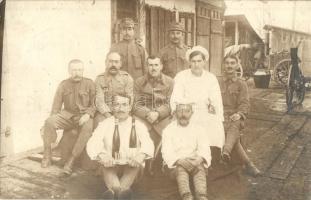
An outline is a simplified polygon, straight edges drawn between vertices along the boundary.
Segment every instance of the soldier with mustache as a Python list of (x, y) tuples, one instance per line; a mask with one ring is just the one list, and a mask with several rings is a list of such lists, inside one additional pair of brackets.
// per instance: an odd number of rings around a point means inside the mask
[(155, 56), (149, 56), (147, 59), (147, 63), (148, 73), (135, 81), (134, 88), (135, 97), (133, 109), (133, 113), (143, 121), (147, 126), (149, 130), (151, 137), (156, 145), (158, 144), (161, 138), (162, 131), (170, 121), (170, 116), (171, 110), (169, 105), (169, 101), (173, 88), (173, 79), (166, 75), (162, 73), (163, 64), (160, 58)]
[(170, 43), (159, 51), (159, 56), (163, 61), (163, 73), (173, 78), (175, 77), (175, 76), (178, 72), (189, 68), (189, 65), (185, 57), (186, 53), (186, 52), (189, 48), (183, 43), (184, 33), (184, 28), (182, 24), (180, 23), (173, 22), (169, 27), (169, 33)]
[(145, 74), (145, 60), (147, 56), (146, 50), (145, 50), (143, 46), (136, 41), (135, 40), (135, 32), (134, 28), (135, 24), (132, 18), (124, 18), (121, 22), (121, 31), (123, 38), (123, 40), (119, 42), (112, 45), (110, 51), (113, 52), (117, 52), (121, 55), (122, 59), (122, 65), (121, 70), (128, 72), (131, 76), (135, 79)]
[[(44, 156), (41, 163), (43, 168), (48, 167), (51, 163), (51, 158), (52, 154), (51, 149), (51, 143), (55, 142), (57, 135), (56, 130), (62, 129), (65, 130), (76, 130), (78, 136), (74, 142), (73, 149), (70, 149), (70, 154), (64, 166), (64, 172), (69, 175), (72, 173), (74, 162), (81, 154), (84, 149), (89, 138), (91, 137), (93, 129), (93, 119), (95, 111), (94, 101), (95, 97), (95, 87), (94, 82), (90, 79), (83, 77), (84, 65), (82, 61), (77, 59), (69, 61), (68, 70), (71, 77), (61, 82), (56, 92), (54, 99), (50, 117), (46, 120), (42, 132), (42, 136), (44, 144)], [(74, 139), (73, 135), (68, 134), (71, 131), (64, 131), (64, 136)], [(68, 146), (68, 141), (62, 143)]]
[(96, 96), (95, 100), (96, 108), (97, 112), (94, 121), (94, 128), (97, 128), (98, 123), (111, 116), (112, 116), (112, 100), (113, 96), (121, 94), (126, 95), (133, 99), (133, 80), (130, 74), (124, 71), (120, 70), (122, 64), (121, 59), (121, 55), (116, 52), (111, 52), (107, 54), (106, 61), (106, 68), (105, 72), (97, 76), (95, 81), (96, 89)]
[[(116, 95), (113, 98), (112, 110), (113, 116), (108, 118), (98, 125), (89, 141), (88, 141), (86, 150), (90, 158), (100, 164), (100, 169), (102, 173), (102, 177), (106, 187), (106, 191), (102, 194), (104, 199), (131, 199), (132, 191), (132, 185), (141, 180), (146, 160), (152, 158), (154, 153), (154, 148), (147, 129), (143, 123), (138, 120), (133, 121), (133, 117), (130, 116), (131, 104), (132, 99), (127, 96)], [(131, 130), (134, 124), (136, 135), (137, 145), (134, 149), (130, 146)], [(117, 153), (119, 156), (113, 156), (115, 146), (118, 146), (115, 142), (119, 143)], [(119, 136), (116, 140), (114, 136), (117, 131)], [(124, 160), (121, 164), (118, 160), (120, 161), (120, 156)]]
[(247, 155), (246, 152), (242, 146), (240, 140), (240, 132), (243, 127), (249, 111), (250, 106), (248, 88), (247, 83), (243, 80), (237, 77), (236, 71), (239, 65), (238, 58), (234, 55), (229, 55), (224, 58), (224, 74), (223, 78), (219, 81), (222, 94), (222, 98), (224, 107), (224, 125), (226, 137), (225, 142), (222, 153), (222, 157), (225, 162), (231, 161), (232, 154), (236, 154), (241, 161), (245, 166), (247, 173), (253, 176), (261, 175), (261, 173), (251, 161)]

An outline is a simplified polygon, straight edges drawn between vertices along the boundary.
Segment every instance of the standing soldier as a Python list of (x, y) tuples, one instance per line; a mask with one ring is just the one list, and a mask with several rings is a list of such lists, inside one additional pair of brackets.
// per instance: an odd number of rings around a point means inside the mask
[(145, 70), (144, 68), (145, 64), (145, 60), (147, 56), (144, 47), (135, 41), (134, 22), (131, 18), (126, 18), (122, 20), (121, 25), (121, 31), (123, 36), (123, 40), (119, 43), (113, 44), (110, 50), (112, 52), (117, 52), (121, 55), (122, 59), (122, 66), (121, 70), (127, 71), (134, 79), (134, 80), (139, 77), (145, 74)]
[[(84, 66), (81, 60), (75, 59), (70, 61), (68, 67), (69, 73), (71, 77), (61, 82), (58, 88), (54, 98), (51, 115), (45, 122), (43, 132), (44, 152), (44, 156), (42, 160), (42, 167), (48, 167), (51, 163), (51, 143), (55, 141), (57, 136), (56, 130), (61, 129), (77, 129), (79, 134), (69, 158), (65, 164), (64, 171), (67, 174), (71, 174), (73, 165), (76, 158), (80, 156), (85, 147), (88, 140), (91, 137), (93, 129), (93, 118), (95, 111), (94, 103), (95, 95), (95, 86), (92, 80), (83, 77)], [(62, 109), (63, 104), (64, 108)]]
[(94, 122), (94, 128), (97, 128), (98, 123), (111, 116), (112, 114), (111, 105), (112, 107), (112, 100), (113, 96), (122, 94), (128, 96), (133, 100), (133, 80), (131, 76), (126, 72), (120, 70), (122, 63), (120, 54), (116, 52), (111, 52), (107, 54), (106, 61), (106, 70), (103, 74), (98, 75), (95, 81), (96, 89), (96, 98), (95, 100), (97, 112)]
[(135, 98), (133, 110), (134, 114), (135, 115), (144, 121), (148, 128), (152, 138), (156, 145), (159, 141), (163, 129), (170, 121), (170, 116), (169, 118), (171, 112), (169, 104), (169, 100), (173, 89), (173, 79), (167, 76), (162, 73), (162, 63), (159, 57), (151, 56), (147, 59), (148, 74), (145, 75), (139, 78), (135, 81), (134, 88)]
[(256, 176), (261, 173), (256, 167), (250, 160), (240, 142), (240, 130), (243, 128), (245, 119), (250, 107), (249, 100), (248, 88), (246, 82), (238, 78), (236, 74), (236, 70), (238, 67), (238, 58), (232, 55), (224, 58), (224, 62), (225, 70), (224, 76), (220, 83), (224, 108), (224, 113), (225, 119), (224, 124), (226, 136), (225, 144), (223, 148), (222, 156), (223, 160), (228, 162), (231, 158), (231, 152), (234, 150), (238, 155), (241, 160), (246, 167), (247, 172), (251, 175)]
[(159, 55), (160, 57), (163, 61), (163, 73), (173, 78), (175, 77), (175, 76), (178, 72), (189, 68), (189, 65), (185, 57), (186, 52), (189, 48), (183, 43), (183, 37), (184, 29), (182, 24), (180, 23), (173, 22), (170, 26), (169, 28), (169, 32), (170, 44), (169, 44), (160, 50)]

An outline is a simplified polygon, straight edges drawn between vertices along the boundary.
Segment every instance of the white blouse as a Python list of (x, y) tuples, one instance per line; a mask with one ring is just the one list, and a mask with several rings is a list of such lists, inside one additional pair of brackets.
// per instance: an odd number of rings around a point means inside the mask
[[(109, 154), (111, 157), (112, 153), (112, 147), (113, 135), (115, 127), (115, 119), (113, 116), (106, 119), (100, 123), (93, 133), (92, 137), (89, 140), (86, 147), (87, 152), (89, 156), (92, 160), (96, 160), (99, 153)], [(154, 146), (153, 142), (150, 137), (148, 130), (144, 124), (138, 120), (136, 120), (135, 125), (137, 137), (140, 144), (139, 150), (137, 149), (136, 153), (145, 153), (147, 156), (147, 158), (152, 158), (154, 154)], [(120, 151), (118, 151), (124, 155), (132, 151), (129, 147), (129, 143), (131, 130), (132, 126), (132, 117), (129, 116), (125, 121), (119, 122), (120, 146)]]
[(162, 139), (162, 155), (163, 159), (169, 168), (173, 168), (176, 161), (182, 158), (190, 157), (195, 156), (199, 156), (203, 158), (205, 162), (204, 166), (207, 168), (211, 162), (211, 155), (209, 141), (204, 132), (203, 128), (190, 123), (188, 126), (184, 127), (178, 125), (177, 121), (174, 121), (166, 127), (163, 132)]

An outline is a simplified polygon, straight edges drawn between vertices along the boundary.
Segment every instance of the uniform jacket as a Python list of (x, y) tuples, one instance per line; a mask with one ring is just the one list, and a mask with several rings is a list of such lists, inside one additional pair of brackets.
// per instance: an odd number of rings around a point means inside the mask
[(220, 81), (220, 87), (221, 89), (224, 108), (225, 115), (231, 115), (235, 113), (239, 113), (242, 117), (244, 119), (246, 119), (246, 117), (249, 111), (250, 105), (249, 98), (248, 87), (245, 81), (240, 79), (240, 78), (235, 77), (233, 78), (221, 77), (219, 83)]
[(116, 76), (112, 76), (108, 73), (106, 72), (99, 75), (97, 77), (95, 81), (96, 89), (96, 97), (95, 102), (97, 111), (98, 111), (102, 114), (109, 112), (111, 112), (112, 99), (114, 95), (121, 94), (126, 95), (130, 97), (131, 97), (131, 101), (133, 101), (133, 85), (134, 83), (132, 78), (127, 72), (123, 71), (118, 71), (120, 72)]
[(120, 53), (122, 58), (122, 66), (121, 70), (126, 71), (132, 76), (134, 80), (139, 77), (145, 74), (146, 73), (145, 62), (145, 61), (147, 57), (146, 52), (143, 46), (134, 41), (129, 42), (123, 40), (123, 41), (113, 44), (110, 50), (111, 51)]
[(178, 72), (189, 68), (189, 66), (188, 62), (185, 57), (186, 53), (186, 52), (189, 48), (185, 45), (183, 44), (180, 46), (172, 44), (169, 44), (163, 48), (159, 51), (159, 55), (163, 62), (163, 73), (173, 78), (175, 77), (175, 76)]
[(141, 77), (136, 80), (134, 86), (135, 99), (134, 104), (133, 111), (135, 115), (144, 120), (147, 126), (150, 126), (150, 124), (146, 122), (146, 117), (149, 112), (153, 110), (159, 112), (159, 117), (158, 121), (153, 124), (156, 131), (160, 133), (162, 132), (162, 130), (170, 121), (169, 117), (171, 112), (169, 101), (173, 88), (173, 79), (163, 74), (159, 78), (155, 79), (149, 78), (149, 76), (147, 75)]
[(134, 105), (135, 105), (133, 110), (135, 115), (143, 119), (145, 119), (148, 113), (153, 110), (158, 112), (160, 120), (170, 115), (171, 109), (170, 111), (169, 101), (173, 88), (173, 79), (163, 74), (161, 74), (159, 78), (155, 79), (150, 78), (148, 75), (143, 76), (139, 78), (135, 81), (134, 89), (135, 97)]
[[(57, 89), (54, 99), (51, 114), (56, 114), (60, 112), (66, 113), (67, 118), (70, 119), (72, 116), (86, 113), (93, 117), (95, 112), (95, 107), (94, 103), (95, 95), (95, 87), (94, 83), (91, 79), (85, 78), (78, 82), (76, 82), (69, 78), (61, 82)], [(63, 104), (64, 106), (63, 111), (62, 108)]]

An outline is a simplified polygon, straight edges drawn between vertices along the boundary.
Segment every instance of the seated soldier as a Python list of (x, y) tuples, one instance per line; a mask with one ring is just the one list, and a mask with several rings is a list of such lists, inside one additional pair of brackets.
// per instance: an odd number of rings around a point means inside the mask
[(173, 88), (173, 79), (167, 76), (162, 73), (163, 66), (160, 57), (150, 56), (147, 59), (147, 66), (148, 72), (145, 76), (140, 77), (135, 81), (134, 88), (135, 100), (133, 110), (134, 115), (138, 117), (146, 124), (149, 130), (151, 137), (156, 145), (158, 144), (161, 138), (163, 128), (165, 128), (170, 121), (170, 117), (171, 109), (170, 111), (169, 101)]
[(112, 108), (113, 116), (108, 118), (99, 124), (95, 130), (87, 145), (87, 152), (90, 158), (99, 162), (102, 168), (102, 175), (107, 189), (104, 193), (104, 198), (111, 199), (116, 198), (123, 199), (127, 199), (131, 197), (131, 186), (143, 171), (145, 160), (153, 157), (154, 150), (154, 146), (147, 129), (144, 124), (137, 120), (136, 121), (129, 115), (130, 109), (130, 97), (120, 96), (113, 96), (113, 103)]
[(256, 167), (250, 160), (240, 142), (240, 129), (244, 126), (244, 122), (250, 106), (249, 102), (249, 98), (248, 89), (246, 82), (237, 77), (236, 72), (238, 68), (238, 60), (235, 56), (231, 56), (225, 57), (224, 61), (225, 71), (223, 78), (220, 81), (220, 87), (221, 89), (224, 108), (224, 113), (225, 119), (224, 124), (226, 137), (225, 142), (222, 153), (223, 160), (227, 162), (231, 160), (231, 152), (234, 150), (239, 157), (242, 162), (246, 167), (247, 172), (252, 176), (256, 176), (261, 173)]
[(120, 54), (116, 52), (109, 52), (106, 57), (106, 67), (105, 72), (97, 76), (95, 81), (96, 89), (96, 99), (95, 97), (96, 110), (97, 110), (94, 121), (94, 129), (97, 127), (98, 123), (111, 116), (111, 112), (112, 96), (120, 94), (124, 94), (131, 97), (133, 100), (133, 80), (131, 76), (127, 72), (120, 70), (122, 63)]
[[(42, 132), (42, 136), (44, 144), (44, 153), (42, 161), (42, 167), (48, 167), (51, 163), (51, 145), (57, 138), (56, 130), (61, 129), (65, 130), (76, 129), (78, 133), (77, 139), (75, 142), (69, 158), (66, 162), (64, 168), (64, 173), (71, 175), (73, 165), (76, 158), (80, 156), (88, 140), (92, 133), (93, 127), (93, 118), (95, 110), (94, 102), (95, 98), (95, 86), (92, 80), (83, 77), (84, 66), (81, 60), (75, 59), (69, 62), (68, 69), (71, 76), (70, 78), (63, 81), (59, 85), (54, 98), (51, 115), (45, 122)], [(64, 135), (70, 133), (70, 131), (64, 131)], [(63, 104), (64, 108), (62, 109)]]
[(167, 126), (163, 131), (162, 140), (162, 156), (164, 161), (175, 176), (177, 181), (179, 192), (183, 200), (189, 200), (193, 199), (189, 184), (189, 178), (192, 177), (196, 199), (201, 200), (207, 200), (207, 187), (206, 183), (207, 169), (211, 162), (211, 155), (209, 143), (203, 128), (194, 123), (190, 123), (190, 119), (193, 113), (192, 106), (191, 104), (177, 104), (175, 113), (177, 121), (174, 121)]

